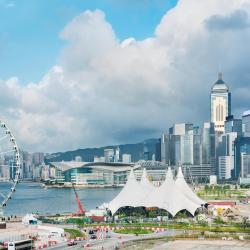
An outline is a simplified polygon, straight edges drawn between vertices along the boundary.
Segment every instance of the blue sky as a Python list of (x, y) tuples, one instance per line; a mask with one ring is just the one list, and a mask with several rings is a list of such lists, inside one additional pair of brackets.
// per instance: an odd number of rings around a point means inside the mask
[[(237, 118), (241, 118), (242, 112), (249, 109), (250, 83), (249, 67), (250, 49), (250, 9), (249, 0), (209, 0), (205, 1), (189, 0), (156, 0), (0, 0), (0, 117), (8, 122), (22, 148), (26, 150), (35, 151), (53, 152), (79, 148), (137, 142), (149, 138), (158, 138), (161, 133), (177, 122), (191, 122), (197, 125), (210, 120), (209, 107), (209, 98), (211, 86), (217, 79), (219, 64), (223, 74), (223, 79), (228, 85), (232, 94), (232, 112)], [(135, 40), (131, 39), (123, 40), (134, 36)], [(37, 84), (27, 84), (33, 81)], [(19, 80), (11, 77), (17, 76)]]
[(31, 0), (14, 1), (8, 0), (0, 0), (0, 79), (6, 79), (12, 76), (17, 76), (22, 83), (35, 82), (39, 81), (42, 77), (51, 67), (57, 63), (57, 59), (61, 49), (65, 45), (59, 36), (60, 32), (67, 23), (74, 17), (80, 13), (88, 9), (92, 10), (99, 9), (105, 12), (107, 20), (110, 22), (117, 36), (121, 40), (128, 37), (134, 37), (139, 40), (153, 35), (155, 28), (160, 21), (163, 15), (170, 9), (176, 5), (177, 0), (119, 0), (41, 0), (37, 1)]

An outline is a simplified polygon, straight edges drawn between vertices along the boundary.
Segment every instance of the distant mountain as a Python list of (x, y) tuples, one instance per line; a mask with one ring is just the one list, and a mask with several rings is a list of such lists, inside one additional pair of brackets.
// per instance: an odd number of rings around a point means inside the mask
[(76, 150), (63, 152), (53, 153), (45, 156), (45, 161), (46, 163), (50, 162), (59, 161), (69, 161), (74, 160), (76, 156), (81, 156), (84, 162), (91, 162), (94, 160), (94, 156), (104, 156), (104, 149), (108, 148), (112, 148), (115, 149), (118, 145), (120, 149), (120, 155), (125, 154), (131, 154), (132, 161), (137, 161), (141, 159), (143, 159), (144, 152), (148, 150), (150, 158), (152, 157), (152, 154), (155, 154), (155, 146), (158, 141), (158, 139), (149, 139), (142, 142), (133, 144), (129, 144), (113, 145), (97, 148), (92, 148), (78, 149)]

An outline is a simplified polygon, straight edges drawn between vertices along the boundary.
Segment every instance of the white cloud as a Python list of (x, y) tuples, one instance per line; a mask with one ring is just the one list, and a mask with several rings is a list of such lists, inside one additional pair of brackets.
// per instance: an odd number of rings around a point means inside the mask
[[(129, 38), (124, 41), (119, 41), (111, 25), (106, 21), (104, 13), (100, 11), (87, 11), (76, 17), (67, 25), (61, 33), (62, 39), (66, 40), (67, 44), (59, 56), (59, 62), (43, 78), (39, 83), (33, 83), (25, 86), (19, 83), (16, 77), (0, 83), (0, 100), (3, 117), (9, 122), (23, 148), (33, 151), (55, 151), (133, 141), (159, 135), (160, 131), (166, 129), (174, 122), (187, 121), (200, 122), (209, 119), (209, 93), (212, 83), (216, 81), (216, 75), (220, 66), (233, 92), (233, 105), (236, 111), (240, 113), (245, 109), (249, 109), (249, 97), (243, 93), (249, 92), (249, 76), (248, 62), (250, 55), (250, 32), (246, 24), (249, 18), (250, 8), (247, 0), (220, 0), (199, 1), (195, 0), (180, 0), (177, 6), (165, 15), (156, 29), (154, 37), (149, 37), (142, 41), (137, 41), (133, 38)], [(238, 28), (242, 24), (244, 29), (229, 29), (236, 21), (239, 16)]]

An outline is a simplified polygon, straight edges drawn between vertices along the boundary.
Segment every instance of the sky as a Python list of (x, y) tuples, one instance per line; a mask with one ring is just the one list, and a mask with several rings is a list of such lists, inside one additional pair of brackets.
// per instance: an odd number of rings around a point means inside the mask
[(0, 117), (6, 121), (12, 129), (22, 150), (52, 152), (115, 144), (137, 142), (148, 138), (157, 137), (175, 122), (192, 122), (198, 124), (209, 120), (209, 93), (212, 85), (217, 79), (218, 72), (223, 71), (223, 78), (228, 84), (232, 93), (232, 112), (238, 118), (244, 110), (250, 109), (250, 72), (249, 68), (250, 48), (250, 0), (206, 0), (202, 1), (192, 0), (167, 1), (155, 0), (123, 0), (119, 1), (111, 0), (62, 0), (18, 1), (0, 0)]
[(136, 1), (130, 0), (72, 0), (40, 0), (36, 1), (28, 0), (17, 1), (7, 0), (0, 0), (0, 19), (1, 23), (0, 30), (0, 78), (6, 78), (16, 76), (25, 84), (39, 81), (46, 72), (56, 63), (61, 49), (65, 46), (65, 42), (59, 36), (60, 32), (68, 22), (83, 11), (100, 9), (105, 12), (106, 18), (111, 24), (118, 38), (121, 40), (131, 36), (137, 39), (143, 39), (154, 34), (154, 29), (161, 19), (162, 16), (170, 9), (176, 5), (177, 0), (140, 0)]

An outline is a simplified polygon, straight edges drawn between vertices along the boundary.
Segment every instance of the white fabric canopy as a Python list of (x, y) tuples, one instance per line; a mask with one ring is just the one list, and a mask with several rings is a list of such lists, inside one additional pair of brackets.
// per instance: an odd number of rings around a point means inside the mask
[(140, 184), (143, 188), (144, 189), (144, 193), (145, 195), (150, 192), (151, 192), (157, 188), (149, 181), (147, 173), (145, 168), (144, 167), (143, 172), (141, 179)]
[(183, 175), (181, 167), (179, 167), (179, 168), (176, 180), (175, 179), (175, 183), (177, 187), (185, 196), (198, 205), (200, 205), (200, 206), (206, 203), (197, 196), (190, 188), (186, 182)]
[(128, 206), (133, 207), (147, 207), (145, 208), (155, 207), (166, 210), (174, 217), (179, 211), (184, 210), (188, 210), (193, 216), (195, 212), (204, 202), (200, 200), (192, 191), (188, 186), (184, 178), (185, 177), (181, 178), (182, 172), (179, 171), (178, 176), (179, 176), (176, 180), (177, 182), (174, 181), (171, 169), (169, 166), (166, 176), (166, 179), (160, 187), (155, 187), (148, 179), (147, 174), (144, 168), (142, 176), (140, 183), (135, 179), (134, 173), (132, 169), (128, 178), (127, 182), (121, 191), (106, 207), (114, 214), (119, 208)]
[(195, 212), (200, 206), (196, 204), (192, 201), (187, 198), (184, 194), (180, 192), (178, 188), (176, 188), (171, 169), (169, 166), (166, 176), (166, 178), (162, 185), (154, 191), (149, 194), (147, 198), (146, 196), (143, 203), (143, 206), (148, 207), (157, 207), (161, 209), (167, 210), (172, 216), (175, 216), (179, 211), (184, 210), (184, 209), (188, 211), (189, 211), (193, 216)]
[(119, 208), (127, 206), (135, 207), (139, 206), (138, 202), (143, 192), (143, 188), (135, 178), (133, 170), (131, 168), (130, 174), (127, 181), (125, 185), (119, 194), (109, 203), (108, 203), (107, 207), (111, 212), (113, 215)]

